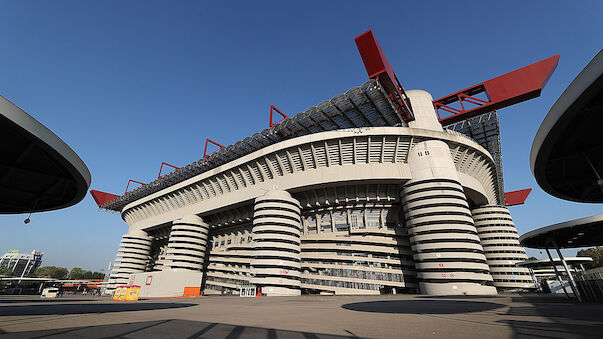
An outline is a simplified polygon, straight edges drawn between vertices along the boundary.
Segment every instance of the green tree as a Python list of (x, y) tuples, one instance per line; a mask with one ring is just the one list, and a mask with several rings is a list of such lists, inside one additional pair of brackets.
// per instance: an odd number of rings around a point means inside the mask
[(578, 257), (591, 257), (593, 260), (593, 262), (585, 264), (584, 266), (588, 268), (594, 268), (603, 266), (603, 248), (602, 248), (596, 247), (598, 248), (590, 248), (583, 250), (578, 251), (577, 254)]
[(46, 266), (38, 268), (35, 272), (35, 276), (38, 277), (49, 277), (57, 279), (64, 279), (66, 278), (69, 271), (65, 268), (63, 267), (47, 266)]
[(82, 269), (77, 267), (73, 267), (69, 273), (69, 278), (72, 279), (83, 279), (85, 271)]
[(83, 279), (92, 279), (93, 273), (93, 272), (85, 270), (84, 269), (82, 276)]
[(6, 267), (0, 267), (0, 276), (13, 276), (14, 274), (14, 272), (8, 268)]
[(92, 276), (92, 280), (93, 279), (99, 280), (104, 279), (105, 275), (104, 273), (100, 272), (93, 272)]

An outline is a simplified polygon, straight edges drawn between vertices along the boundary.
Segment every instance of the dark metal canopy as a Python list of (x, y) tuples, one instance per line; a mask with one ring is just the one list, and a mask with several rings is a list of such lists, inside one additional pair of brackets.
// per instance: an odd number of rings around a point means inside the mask
[(551, 195), (568, 200), (582, 202), (603, 202), (603, 134), (601, 130), (603, 123), (603, 49), (595, 57), (573, 81), (555, 103), (545, 118), (537, 133), (532, 146), (530, 158), (531, 169), (540, 187)]
[(74, 205), (84, 198), (91, 181), (90, 172), (84, 163), (73, 150), (51, 131), (35, 119), (5, 98), (0, 95), (0, 213), (5, 214), (38, 212), (58, 209)]
[[(562, 262), (560, 258), (554, 258), (552, 262), (550, 259), (542, 259), (528, 260), (514, 263), (516, 265), (522, 267), (536, 268), (543, 267), (552, 267), (553, 265), (557, 266), (561, 266)], [(568, 265), (573, 265), (584, 264), (588, 263), (593, 262), (593, 258), (589, 257), (568, 257), (564, 259)]]
[(594, 216), (577, 219), (540, 228), (529, 232), (519, 237), (521, 245), (525, 247), (542, 249), (549, 248), (575, 248), (597, 246), (603, 245), (603, 214), (594, 215)]

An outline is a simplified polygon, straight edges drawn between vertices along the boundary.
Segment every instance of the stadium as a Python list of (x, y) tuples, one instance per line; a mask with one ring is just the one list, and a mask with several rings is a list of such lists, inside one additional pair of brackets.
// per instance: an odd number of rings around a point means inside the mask
[[(557, 65), (558, 55), (435, 100), (426, 90), (404, 90), (370, 30), (355, 39), (370, 80), (292, 117), (284, 117), (264, 130), (226, 147), (207, 140), (205, 157), (119, 196), (94, 190), (90, 192), (101, 209), (118, 212), (130, 228), (122, 237), (109, 285), (142, 284), (141, 296), (184, 296), (191, 288), (205, 294), (238, 293), (241, 287), (253, 285), (264, 295), (297, 295), (305, 293), (354, 294), (413, 293), (440, 295), (463, 294), (494, 294), (502, 290), (532, 289), (535, 283), (527, 268), (515, 265), (527, 258), (507, 206), (524, 203), (526, 192), (504, 193), (497, 110), (538, 96)], [(208, 142), (219, 146), (219, 150), (207, 155)]]

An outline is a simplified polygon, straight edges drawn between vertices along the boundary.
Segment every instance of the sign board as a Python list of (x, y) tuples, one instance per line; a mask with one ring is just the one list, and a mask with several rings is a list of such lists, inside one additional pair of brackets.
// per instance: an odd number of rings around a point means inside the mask
[(244, 286), (241, 286), (240, 289), (240, 297), (255, 297), (256, 295), (256, 286), (254, 285), (248, 285)]

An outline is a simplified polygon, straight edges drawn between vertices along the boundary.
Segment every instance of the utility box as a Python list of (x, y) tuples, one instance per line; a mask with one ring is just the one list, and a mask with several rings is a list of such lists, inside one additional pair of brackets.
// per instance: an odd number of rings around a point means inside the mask
[(161, 271), (137, 273), (131, 275), (130, 278), (132, 285), (140, 286), (139, 298), (168, 297), (192, 297), (201, 296), (200, 291), (203, 273), (196, 271), (187, 271), (169, 270), (167, 271)]

